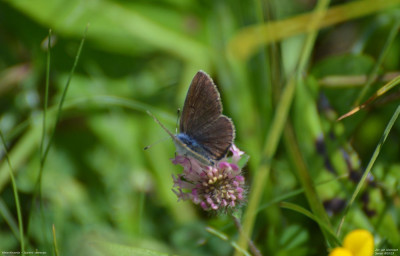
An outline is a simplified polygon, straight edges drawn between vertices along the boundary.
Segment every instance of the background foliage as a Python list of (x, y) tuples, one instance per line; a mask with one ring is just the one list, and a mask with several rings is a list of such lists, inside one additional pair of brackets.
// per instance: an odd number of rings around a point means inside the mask
[[(176, 121), (176, 109), (182, 106), (189, 83), (197, 70), (202, 69), (211, 75), (221, 91), (225, 114), (233, 118), (237, 132), (236, 144), (251, 157), (245, 171), (249, 189), (249, 206), (240, 211), (244, 229), (264, 255), (324, 255), (351, 230), (362, 227), (373, 233), (377, 248), (400, 248), (399, 147), (400, 123), (395, 123), (365, 183), (359, 181), (398, 103), (399, 92), (397, 88), (378, 98), (364, 110), (337, 123), (337, 118), (365, 100), (386, 83), (398, 75), (400, 66), (399, 1), (332, 1), (328, 7), (327, 1), (186, 1), (164, 0), (142, 1), (15, 0), (0, 2), (0, 124), (18, 188), (26, 251), (45, 251), (49, 254), (68, 255), (233, 255), (236, 240), (243, 249), (247, 248), (229, 216), (215, 216), (202, 212), (198, 207), (186, 202), (178, 202), (171, 190), (173, 174), (181, 171), (168, 160), (174, 156), (173, 142), (162, 142), (144, 152), (143, 147), (167, 136), (144, 111), (149, 109), (173, 131)], [(0, 174), (0, 250), (21, 251), (16, 202), (5, 151), (1, 150)], [(58, 105), (73, 65), (81, 39), (88, 25), (87, 37), (66, 95), (59, 123), (55, 126)], [(37, 186), (40, 175), (40, 144), (47, 145), (54, 129), (54, 139), (43, 168), (40, 194)], [(46, 81), (49, 77), (49, 105), (44, 140), (42, 136)], [(47, 37), (52, 28), (51, 62), (47, 60)], [(363, 185), (353, 204), (348, 204), (358, 184)], [(327, 15), (320, 19), (311, 12), (316, 8)], [(50, 76), (45, 74), (50, 63)], [(309, 210), (313, 219), (306, 217)]]

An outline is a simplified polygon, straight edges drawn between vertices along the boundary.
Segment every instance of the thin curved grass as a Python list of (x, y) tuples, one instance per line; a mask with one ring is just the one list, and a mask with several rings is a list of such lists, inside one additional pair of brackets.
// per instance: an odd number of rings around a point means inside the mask
[(355, 106), (359, 105), (362, 99), (363, 99), (370, 88), (372, 84), (376, 79), (378, 75), (378, 72), (382, 65), (383, 61), (395, 39), (399, 29), (400, 25), (400, 19), (397, 19), (395, 23), (392, 27), (390, 31), (387, 39), (371, 72), (368, 77), (366, 84), (363, 87), (356, 100), (353, 105), (354, 106)]
[(11, 211), (8, 208), (6, 204), (2, 198), (0, 198), (0, 213), (4, 220), (8, 225), (16, 238), (20, 241), (19, 230), (18, 226), (12, 215)]
[(2, 132), (0, 129), (0, 137), (4, 148), (5, 154), (6, 159), (9, 167), (9, 173), (12, 185), (17, 212), (18, 220), (19, 231), (21, 252), (24, 253), (25, 251), (24, 233), (22, 216), (20, 203), (19, 198), (17, 185), (15, 181), (13, 168), (11, 162), (6, 145), (6, 143)]
[[(34, 205), (36, 201), (37, 197), (42, 198), (42, 181), (44, 166), (49, 151), (54, 137), (57, 125), (59, 123), (63, 105), (68, 89), (80, 56), (86, 37), (89, 25), (87, 26), (77, 52), (71, 71), (69, 75), (65, 86), (59, 103), (57, 108), (56, 117), (55, 115), (56, 120), (54, 124), (54, 127), (50, 135), (47, 145), (45, 147), (45, 139), (47, 123), (48, 103), (49, 78), (50, 74), (50, 70), (51, 34), (51, 30), (49, 31), (48, 44), (47, 64), (46, 69), (46, 82), (45, 95), (42, 125), (43, 125), (40, 146), (40, 160), (39, 173), (37, 181), (35, 187), (35, 191), (32, 200), (32, 205)], [(43, 208), (42, 200), (40, 200), (40, 210), (42, 221), (42, 225), (45, 225), (45, 220)], [(29, 213), (29, 218), (31, 215), (33, 210), (33, 206)], [(47, 228), (42, 227), (44, 231)], [(45, 235), (45, 232), (42, 233)]]
[(377, 146), (376, 147), (374, 152), (368, 164), (366, 169), (363, 174), (354, 191), (344, 211), (344, 213), (337, 230), (337, 235), (339, 236), (342, 227), (345, 220), (346, 216), (353, 204), (361, 189), (365, 184), (367, 178), (380, 152), (380, 151), (390, 132), (400, 113), (400, 105), (399, 105), (392, 116), (385, 129)]
[(220, 231), (217, 230), (211, 227), (206, 227), (206, 231), (207, 231), (212, 234), (224, 241), (228, 241), (231, 245), (237, 252), (241, 253), (246, 256), (251, 256), (251, 254), (244, 249), (239, 246), (236, 242), (232, 241), (230, 241), (229, 237), (225, 234)]
[(300, 213), (308, 217), (318, 223), (318, 224), (322, 229), (324, 231), (331, 237), (335, 245), (337, 246), (341, 245), (341, 244), (340, 240), (332, 230), (332, 228), (326, 225), (326, 222), (320, 219), (309, 211), (302, 207), (298, 205), (292, 203), (286, 202), (281, 202), (280, 205), (283, 208), (289, 209)]

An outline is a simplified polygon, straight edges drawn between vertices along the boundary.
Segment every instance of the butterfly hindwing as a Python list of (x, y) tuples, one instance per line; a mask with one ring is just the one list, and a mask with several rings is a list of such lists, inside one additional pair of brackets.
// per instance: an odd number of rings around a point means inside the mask
[(209, 153), (209, 157), (214, 160), (219, 160), (224, 157), (232, 144), (235, 136), (235, 131), (234, 126), (231, 120), (227, 116), (221, 115), (215, 120), (210, 125), (202, 127), (202, 129), (198, 130), (196, 134), (193, 135), (193, 139), (203, 147), (205, 151)]

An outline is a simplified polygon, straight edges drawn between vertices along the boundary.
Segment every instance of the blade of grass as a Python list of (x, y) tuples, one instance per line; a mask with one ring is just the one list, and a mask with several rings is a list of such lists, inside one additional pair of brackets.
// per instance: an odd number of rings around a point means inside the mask
[(313, 212), (324, 225), (320, 227), (325, 237), (328, 242), (329, 246), (333, 246), (334, 242), (331, 238), (331, 236), (327, 235), (325, 229), (327, 228), (331, 229), (329, 233), (333, 233), (331, 224), (329, 218), (319, 197), (315, 188), (315, 186), (309, 172), (306, 164), (301, 153), (297, 142), (295, 136), (292, 126), (288, 123), (285, 128), (285, 141), (286, 147), (291, 159), (294, 164), (298, 179), (299, 179), (302, 186), (309, 205)]
[(345, 220), (345, 218), (349, 210), (353, 204), (360, 191), (366, 180), (376, 160), (385, 141), (400, 113), (400, 104), (395, 111), (388, 124), (387, 125), (379, 142), (375, 149), (375, 150), (368, 164), (366, 169), (363, 174), (354, 191), (344, 211), (344, 213), (337, 231), (337, 235), (339, 236), (342, 226)]
[[(160, 49), (174, 55), (193, 66), (202, 67), (209, 67), (211, 55), (207, 46), (201, 41), (196, 39), (188, 33), (184, 32), (180, 33), (166, 25), (153, 19), (145, 12), (140, 11), (141, 8), (133, 8), (138, 3), (132, 2), (128, 5), (121, 4), (113, 1), (105, 1), (83, 2), (79, 5), (79, 12), (75, 12), (73, 8), (65, 8), (65, 3), (62, 1), (37, 0), (33, 2), (29, 1), (7, 1), (8, 4), (32, 17), (45, 26), (51, 26), (59, 33), (70, 36), (80, 36), (80, 30), (89, 19), (93, 25), (89, 36), (91, 40), (98, 42), (98, 46), (108, 51), (136, 55), (139, 49)], [(68, 4), (74, 5), (75, 1)], [(97, 10), (108, 10), (103, 12)], [(164, 12), (168, 12), (168, 7)], [(64, 10), (60, 13), (58, 10)]]
[[(285, 87), (278, 105), (276, 113), (273, 120), (271, 129), (268, 135), (262, 155), (264, 156), (261, 161), (262, 161), (259, 165), (257, 172), (255, 172), (254, 182), (251, 187), (248, 204), (245, 214), (245, 217), (243, 223), (243, 231), (240, 235), (238, 245), (243, 248), (247, 249), (247, 240), (252, 231), (258, 207), (264, 187), (264, 185), (268, 179), (271, 166), (272, 159), (276, 151), (278, 144), (289, 110), (295, 90), (295, 79), (293, 77)], [(234, 254), (237, 256), (240, 254)]]
[(18, 240), (20, 242), (19, 229), (10, 211), (2, 198), (0, 198), (0, 213), (3, 218), (8, 225), (15, 236)]
[[(264, 187), (264, 185), (269, 176), (272, 159), (275, 153), (286, 122), (295, 91), (297, 80), (302, 75), (311, 52), (316, 36), (317, 32), (311, 29), (313, 32), (308, 35), (306, 39), (300, 60), (299, 60), (297, 73), (291, 76), (290, 77), (282, 93), (281, 98), (277, 106), (275, 115), (272, 122), (271, 128), (264, 144), (264, 149), (262, 153), (263, 157), (254, 178), (254, 183), (251, 188), (248, 206), (245, 213), (245, 217), (243, 223), (243, 231), (240, 235), (238, 245), (247, 250), (247, 240), (252, 232), (258, 207)], [(318, 2), (312, 22), (307, 25), (315, 29), (316, 25), (324, 14), (323, 10), (327, 8), (329, 1), (322, 0)], [(235, 256), (239, 256), (239, 253), (235, 253)]]
[(59, 256), (59, 251), (58, 249), (56, 236), (55, 225), (53, 224), (52, 226), (53, 240), (55, 255), (58, 256)]
[[(283, 20), (264, 24), (251, 26), (240, 31), (234, 36), (227, 48), (230, 53), (240, 59), (247, 59), (261, 46), (274, 41), (278, 41), (289, 37), (309, 32), (310, 30), (309, 24), (313, 18), (314, 13), (307, 13)], [(390, 8), (400, 4), (400, 0), (388, 0), (384, 1), (368, 0), (356, 1), (340, 5), (329, 9), (324, 17), (317, 25), (316, 29), (319, 29), (346, 21), (364, 16)]]
[(21, 252), (24, 253), (25, 251), (24, 235), (23, 224), (21, 209), (18, 192), (17, 185), (14, 178), (13, 169), (8, 153), (5, 140), (2, 132), (0, 129), (0, 135), (1, 139), (4, 149), (5, 155), (9, 168), (9, 173), (12, 185), (17, 212), (19, 229), (20, 241)]
[(42, 165), (43, 151), (45, 142), (46, 128), (46, 122), (48, 103), (49, 82), (50, 73), (51, 51), (51, 39), (52, 33), (51, 35), (51, 30), (50, 28), (48, 36), (47, 49), (46, 73), (45, 92), (44, 103), (43, 112), (42, 133), (42, 137), (40, 147), (40, 163), (42, 167)]
[(383, 86), (375, 93), (361, 105), (356, 107), (350, 111), (343, 115), (338, 118), (337, 121), (339, 121), (352, 115), (356, 113), (360, 110), (364, 108), (378, 97), (384, 94), (395, 86), (399, 84), (400, 84), (400, 75), (399, 75), (389, 82)]
[(354, 106), (356, 106), (360, 104), (361, 100), (362, 100), (374, 81), (375, 81), (378, 75), (379, 68), (381, 67), (383, 61), (396, 37), (397, 34), (400, 26), (400, 19), (397, 19), (390, 32), (383, 48), (381, 51), (379, 56), (375, 64), (371, 73), (369, 74), (367, 82), (361, 91), (353, 105)]
[[(304, 188), (300, 188), (286, 193), (280, 196), (276, 197), (272, 200), (263, 204), (259, 207), (257, 211), (259, 212), (267, 208), (271, 205), (275, 204), (293, 197), (298, 195), (302, 193), (304, 193)], [(339, 176), (332, 179), (315, 184), (316, 187), (318, 187), (337, 180), (347, 178), (348, 176), (348, 174), (344, 174), (346, 175)]]
[(81, 54), (84, 43), (86, 39), (87, 33), (89, 28), (89, 24), (88, 24), (85, 30), (77, 52), (73, 65), (69, 75), (60, 100), (56, 116), (56, 121), (54, 125), (54, 128), (52, 132), (48, 143), (44, 152), (44, 154), (41, 159), (41, 163), (42, 165), (45, 161), (48, 153), (55, 133), (56, 127), (60, 120), (63, 105), (70, 83), (73, 76)]
[(229, 241), (229, 238), (227, 235), (211, 227), (206, 227), (206, 231), (207, 231), (212, 234), (216, 236), (222, 240), (224, 241), (228, 241), (235, 250), (247, 256), (251, 256), (251, 254), (244, 249), (239, 246), (233, 241)]
[[(46, 128), (47, 120), (46, 122), (48, 103), (48, 97), (50, 73), (51, 49), (51, 30), (50, 28), (48, 36), (46, 69), (45, 95), (44, 100), (43, 116), (42, 125), (42, 133), (40, 147), (39, 152), (40, 150), (40, 163), (38, 180), (36, 184), (37, 185), (38, 189), (36, 187), (35, 192), (32, 200), (32, 204), (33, 206), (36, 200), (37, 194), (37, 190), (39, 194), (39, 198), (41, 198), (41, 191), (42, 173), (44, 164), (43, 157), (43, 153), (45, 141), (46, 132)], [(42, 220), (44, 215), (43, 210), (42, 203), (40, 200), (40, 205)], [(29, 213), (29, 218), (30, 220), (30, 215), (32, 212), (32, 207)], [(42, 227), (43, 230), (45, 230), (45, 227)], [(42, 233), (45, 234), (45, 232)]]
[[(320, 199), (315, 189), (315, 187), (309, 173), (305, 162), (298, 146), (292, 126), (288, 121), (285, 128), (285, 143), (289, 153), (294, 161), (298, 177), (303, 188), (310, 207), (313, 213), (323, 222), (326, 227), (332, 228), (328, 216)], [(300, 58), (298, 69), (296, 75), (296, 83), (300, 86), (304, 86), (303, 78), (303, 74), (306, 73), (306, 67), (309, 60), (317, 37), (319, 22), (321, 22), (325, 16), (330, 0), (322, 0), (319, 1), (315, 11), (315, 17), (311, 21), (309, 30), (310, 32), (307, 37)], [(332, 237), (328, 235), (322, 226), (320, 226), (321, 230), (330, 246), (334, 244)]]
[[(368, 75), (330, 75), (324, 77), (319, 80), (318, 79), (318, 84), (323, 87), (332, 88), (348, 88), (359, 87), (364, 86), (368, 79)], [(381, 82), (386, 83), (392, 80), (399, 75), (399, 72), (387, 72), (382, 75), (379, 78), (378, 82)]]
[[(42, 186), (42, 181), (44, 166), (46, 159), (54, 137), (57, 125), (60, 121), (61, 113), (64, 101), (72, 78), (80, 56), (86, 37), (89, 25), (87, 25), (82, 39), (77, 52), (71, 71), (69, 75), (65, 86), (57, 109), (56, 116), (56, 120), (48, 142), (46, 146), (44, 146), (44, 142), (45, 136), (44, 132), (46, 131), (46, 120), (48, 96), (48, 87), (50, 71), (50, 36), (49, 34), (47, 61), (46, 76), (47, 74), (46, 83), (46, 89), (45, 96), (46, 96), (43, 114), (43, 124), (40, 148), (41, 155), (40, 156), (40, 162), (38, 178), (36, 182), (34, 194), (32, 200), (32, 205), (36, 205), (35, 204), (37, 197), (41, 198), (42, 192), (41, 190)], [(41, 216), (43, 221), (42, 224), (44, 225), (45, 221), (43, 208), (42, 201), (40, 199), (40, 208)], [(29, 219), (33, 210), (33, 206), (29, 213)], [(43, 230), (46, 230), (46, 227), (43, 227)], [(47, 234), (43, 231), (43, 235)]]
[[(36, 118), (32, 118), (30, 121), (32, 122), (31, 126), (21, 137), (16, 143), (13, 147), (13, 150), (9, 154), (10, 159), (13, 164), (14, 169), (15, 173), (23, 163), (24, 163), (28, 156), (37, 150), (39, 145), (39, 139), (41, 135), (41, 127), (37, 125), (32, 125), (38, 120), (33, 120)], [(0, 192), (3, 190), (8, 181), (10, 177), (8, 173), (8, 166), (6, 162), (2, 162), (0, 166)]]
[(336, 246), (340, 246), (341, 244), (340, 240), (332, 230), (329, 226), (327, 226), (325, 222), (307, 210), (300, 206), (292, 203), (286, 202), (281, 202), (280, 205), (283, 208), (289, 209), (300, 213), (308, 217), (318, 223), (319, 226), (333, 238), (333, 242), (334, 241)]

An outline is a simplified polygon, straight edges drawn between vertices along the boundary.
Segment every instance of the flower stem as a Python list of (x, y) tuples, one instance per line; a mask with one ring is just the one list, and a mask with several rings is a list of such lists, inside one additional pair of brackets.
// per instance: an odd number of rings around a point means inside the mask
[[(247, 237), (247, 240), (249, 248), (253, 255), (258, 256), (262, 256), (261, 252), (259, 250), (251, 239)], [(237, 229), (242, 236), (243, 229), (242, 228), (240, 221), (237, 217), (232, 214), (233, 215), (231, 215)]]

